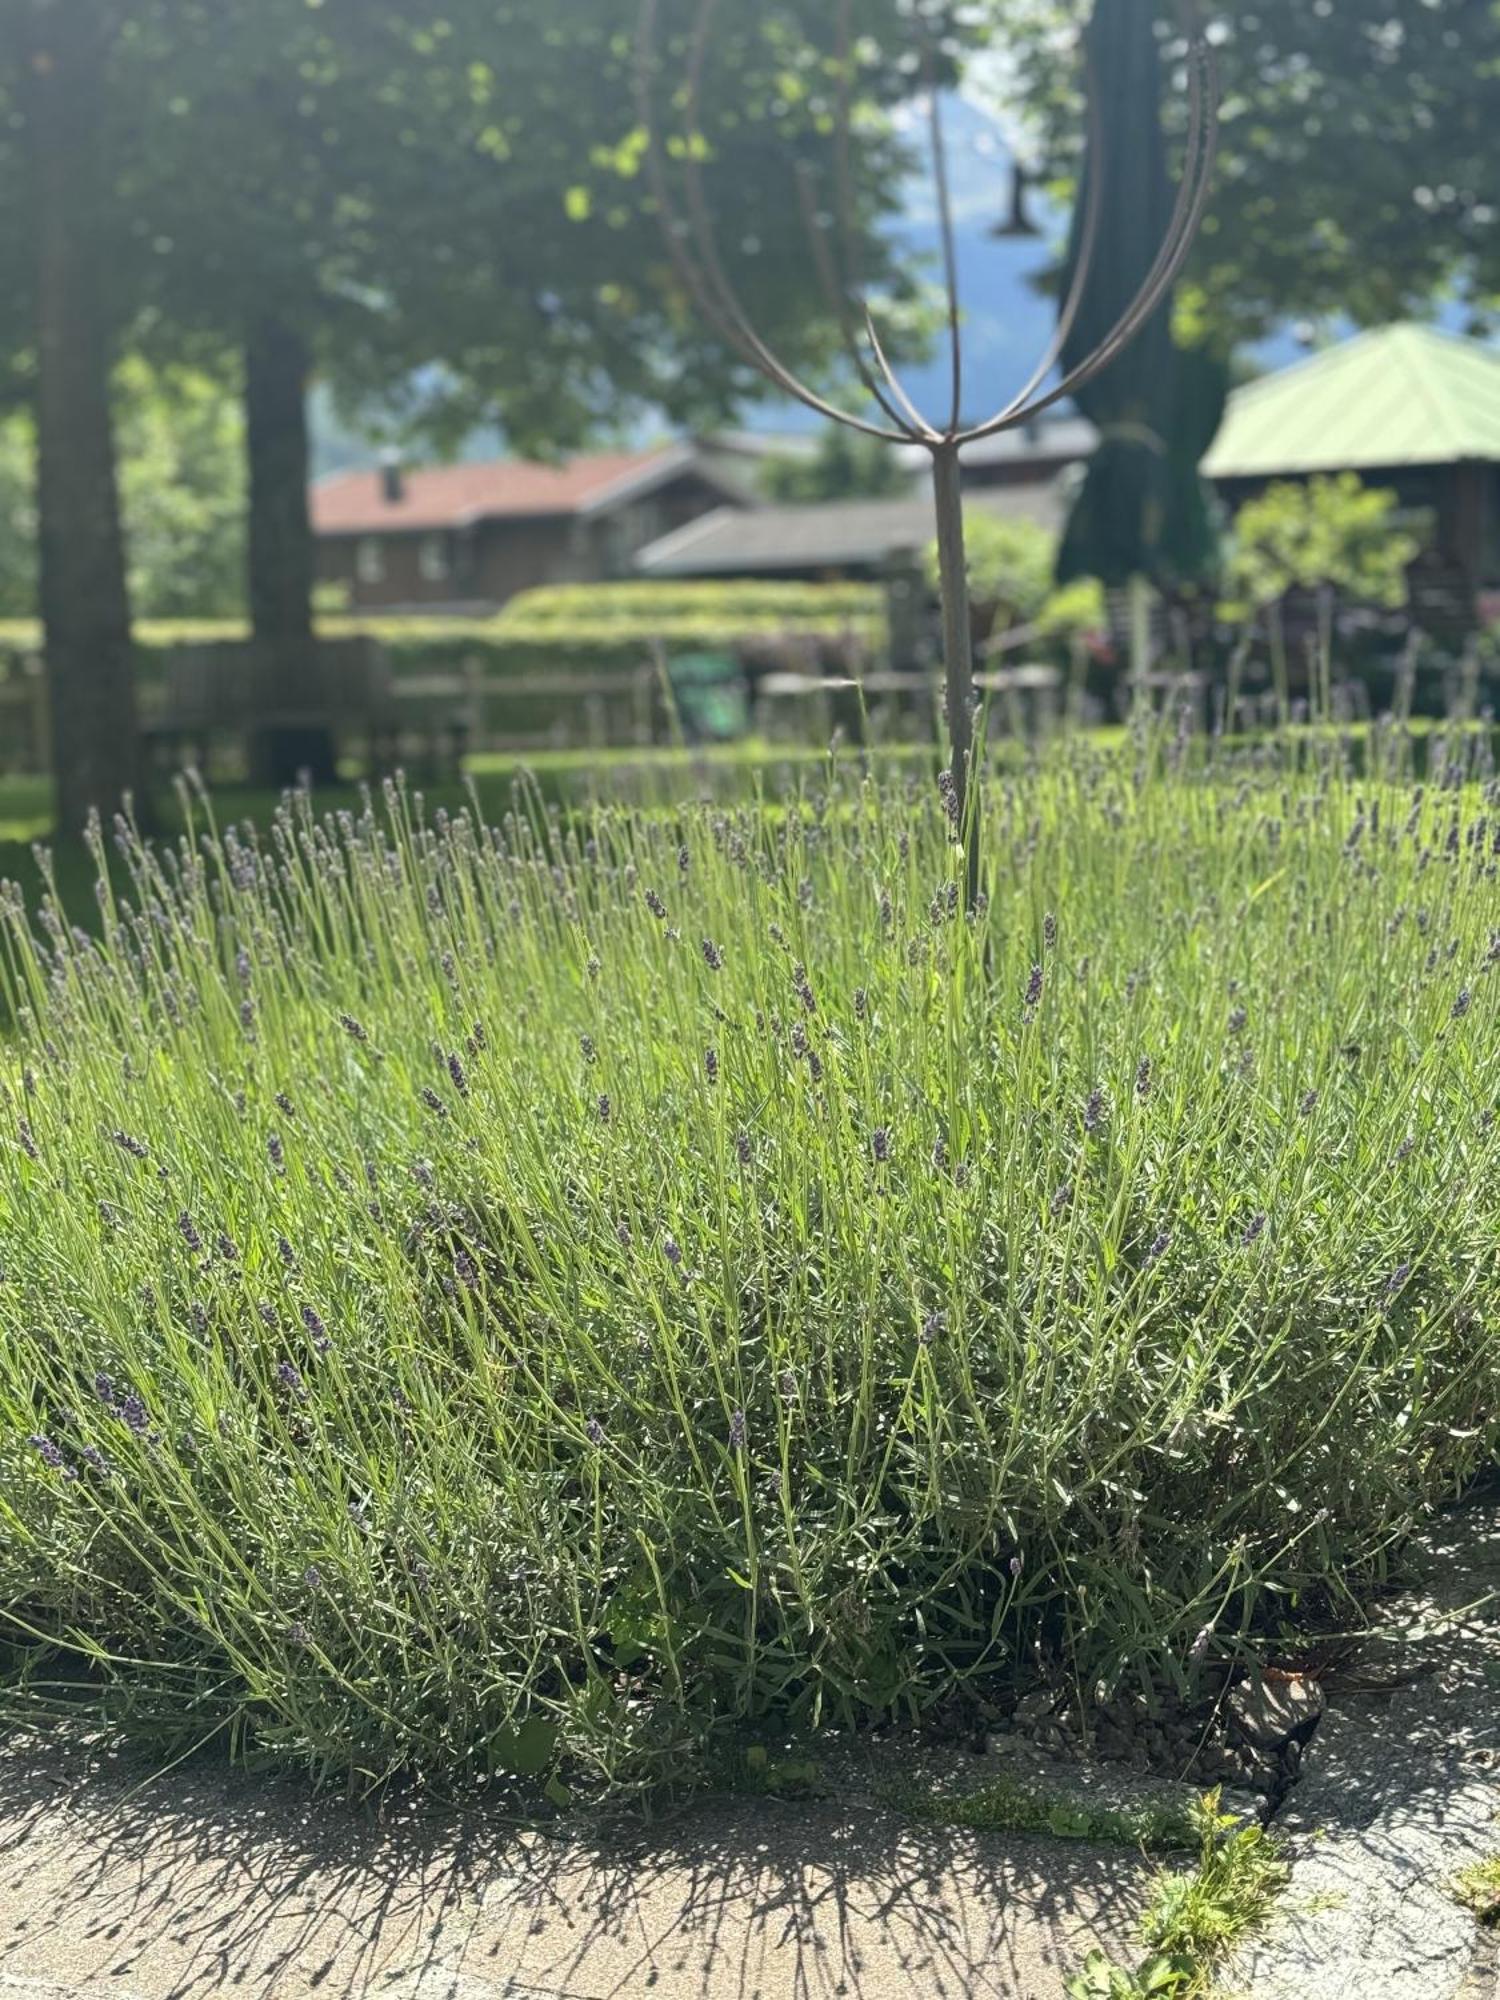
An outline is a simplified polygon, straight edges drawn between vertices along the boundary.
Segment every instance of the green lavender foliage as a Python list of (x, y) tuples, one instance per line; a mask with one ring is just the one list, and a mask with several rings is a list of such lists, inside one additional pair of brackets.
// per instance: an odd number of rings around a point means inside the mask
[(1378, 739), (1356, 779), (1336, 738), (1307, 735), (1213, 756), (1169, 740), (1064, 748), (986, 788), (987, 907), (969, 921), (942, 795), (925, 777), (836, 761), (786, 798), (561, 816), (522, 788), (497, 829), (392, 787), (362, 815), (323, 820), (294, 799), (267, 828), (218, 829), (201, 798), (175, 847), (118, 834), (130, 886), (86, 912), (4, 910), (0, 1003), (20, 1028), (0, 1054), (0, 1654), (14, 1707), (78, 1708), (174, 1747), (209, 1735), (369, 1784), (408, 1769), (454, 1784), (498, 1774), (576, 1789), (683, 1777), (720, 1730), (769, 1718), (792, 1727), (920, 1714), (964, 1685), (1059, 1660), (1088, 1688), (1133, 1676), (1179, 1688), (1305, 1603), (1342, 1616), (1418, 1513), (1485, 1463), (1500, 1436), (1494, 1200), (1500, 1067), (1495, 806), (1477, 737), (1432, 753), (1430, 789), (1410, 785), (1402, 743)]

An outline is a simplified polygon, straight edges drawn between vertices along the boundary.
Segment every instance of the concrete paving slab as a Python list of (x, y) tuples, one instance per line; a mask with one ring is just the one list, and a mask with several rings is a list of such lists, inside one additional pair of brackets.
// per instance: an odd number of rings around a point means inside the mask
[(1099, 1845), (917, 1826), (856, 1798), (811, 1803), (737, 1798), (704, 1800), (648, 1824), (619, 1820), (546, 1838), (475, 1810), (458, 1817), (408, 1806), (385, 1824), (294, 1784), (195, 1766), (150, 1780), (148, 1768), (95, 1746), (31, 1739), (0, 1747), (0, 1992), (42, 2000), (314, 2000), (634, 2000), (1062, 2000), (1065, 1978), (1096, 1944), (1128, 1961), (1152, 1866), (1139, 1853)]
[[(1451, 1894), (1451, 1880), (1464, 1866), (1500, 1854), (1500, 1507), (1487, 1506), (1444, 1515), (1416, 1552), (1416, 1581), (1380, 1618), (1386, 1638), (1366, 1645), (1332, 1689), (1301, 1780), (1276, 1825), (1291, 1843), (1291, 1881), (1262, 1937), (1250, 1943), (1221, 1983), (1225, 1994), (1257, 2000), (1500, 2000), (1493, 1946)], [(1353, 1684), (1379, 1677), (1391, 1683), (1383, 1693)]]

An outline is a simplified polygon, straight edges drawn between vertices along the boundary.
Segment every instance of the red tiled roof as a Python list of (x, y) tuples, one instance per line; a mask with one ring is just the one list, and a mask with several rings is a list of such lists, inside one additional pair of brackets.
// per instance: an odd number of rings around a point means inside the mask
[(384, 471), (376, 467), (336, 474), (317, 483), (311, 493), (313, 531), (321, 536), (451, 528), (485, 518), (569, 516), (587, 511), (619, 484), (627, 488), (682, 452), (676, 446), (667, 450), (582, 456), (554, 466), (513, 460), (403, 470), (401, 499), (386, 499)]

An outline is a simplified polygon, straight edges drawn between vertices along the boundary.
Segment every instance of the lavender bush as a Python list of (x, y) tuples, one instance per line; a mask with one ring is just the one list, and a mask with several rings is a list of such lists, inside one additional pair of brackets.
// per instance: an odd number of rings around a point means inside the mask
[(1483, 1465), (1500, 1437), (1494, 1213), (1500, 1085), (1500, 804), (1460, 745), (1415, 789), (1396, 743), (1375, 743), (1356, 778), (1345, 745), (1307, 736), (1200, 763), (1172, 742), (1064, 750), (987, 788), (987, 903), (966, 916), (961, 857), (937, 786), (831, 762), (818, 789), (740, 809), (600, 810), (566, 824), (523, 795), (501, 828), (434, 815), (404, 791), (330, 822), (293, 800), (267, 830), (217, 829), (200, 799), (189, 838), (163, 852), (117, 832), (130, 888), (118, 897), (103, 866), (91, 933), (51, 903), (36, 928), (11, 893), (0, 930), (0, 983), (19, 1032), (0, 1054), (0, 1655), (14, 1705), (74, 1705), (183, 1746), (210, 1734), (374, 1782), (405, 1767), (456, 1780), (499, 1773), (570, 1786), (680, 1774), (729, 1721), (850, 1722), (922, 1710), (960, 1687), (1057, 1661), (1088, 1691), (1136, 1675), (1184, 1685), (1265, 1634), (1309, 1595), (1337, 1619), (1419, 1513)]

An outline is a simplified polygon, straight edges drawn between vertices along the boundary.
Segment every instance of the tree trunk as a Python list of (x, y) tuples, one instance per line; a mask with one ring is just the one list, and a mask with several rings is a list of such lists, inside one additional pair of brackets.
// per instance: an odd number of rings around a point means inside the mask
[(265, 716), (251, 743), (252, 780), (282, 787), (306, 776), (316, 783), (332, 783), (337, 776), (331, 719), (307, 714), (306, 691), (317, 679), (313, 615), (314, 549), (307, 497), (309, 450), (306, 410), (308, 355), (300, 334), (283, 319), (266, 314), (249, 327), (245, 345), (246, 434), (249, 480), (248, 594), (254, 638), (259, 701)]
[(105, 174), (100, 141), (109, 41), (103, 10), (63, 0), (24, 0), (26, 29), (24, 98), (34, 180), (37, 356), (36, 412), (41, 605), (48, 670), (56, 824), (64, 836), (79, 833), (92, 807), (107, 813), (138, 788), (141, 768), (130, 620), (111, 413), (110, 338), (100, 280)]

